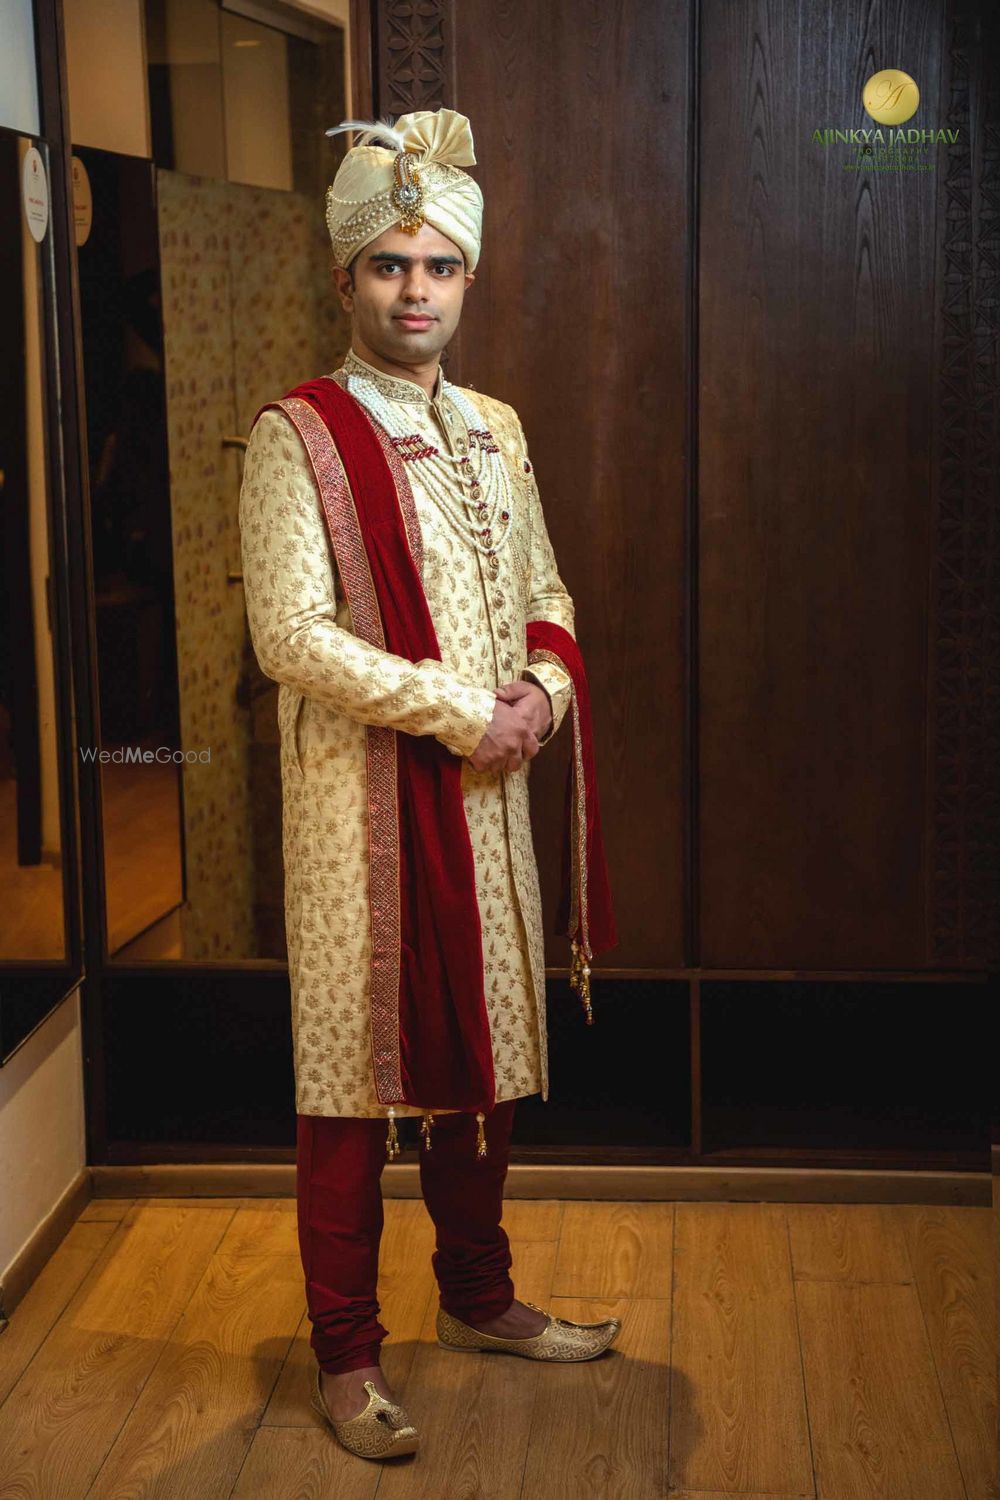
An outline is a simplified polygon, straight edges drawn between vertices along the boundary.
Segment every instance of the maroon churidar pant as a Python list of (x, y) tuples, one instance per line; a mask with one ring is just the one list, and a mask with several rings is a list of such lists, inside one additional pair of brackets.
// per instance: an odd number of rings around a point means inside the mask
[[(384, 1220), (380, 1178), (385, 1161), (386, 1118), (297, 1116), (297, 1204), (299, 1243), (305, 1275), (312, 1348), (322, 1369), (332, 1374), (379, 1363), (379, 1345), (388, 1332), (378, 1318), (377, 1282), (379, 1249)], [(420, 1177), (424, 1201), (437, 1230), (432, 1264), (443, 1309), (465, 1322), (483, 1322), (502, 1314), (514, 1299), (509, 1241), (500, 1223), (515, 1100), (499, 1102), (485, 1118), (487, 1157), (477, 1158), (475, 1112), (434, 1115), (430, 1150), (419, 1147)]]

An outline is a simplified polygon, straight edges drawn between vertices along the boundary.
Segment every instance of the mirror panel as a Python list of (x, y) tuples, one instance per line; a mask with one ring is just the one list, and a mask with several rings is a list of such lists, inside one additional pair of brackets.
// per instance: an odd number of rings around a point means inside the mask
[(261, 675), (252, 649), (243, 600), (238, 512), (243, 453), (257, 409), (304, 378), (338, 367), (349, 344), (349, 327), (333, 291), (322, 198), (348, 143), (324, 130), (346, 116), (345, 31), (309, 17), (286, 31), (197, 0), (146, 0), (152, 159), (87, 143), (73, 148), (78, 200), (78, 259), (83, 333), (102, 747), (101, 781), (107, 951), (112, 960), (256, 961), (285, 964), (276, 684)]
[(47, 200), (48, 156), (45, 142), (0, 129), (0, 213), (9, 230), (0, 237), (0, 342), (6, 352), (4, 398), (0, 405), (0, 556), (3, 620), (0, 630), (0, 883), (4, 896), (0, 909), (0, 961), (65, 960), (67, 939), (64, 912), (64, 850), (55, 644), (51, 609), (53, 562), (46, 384), (46, 263), (49, 252), (48, 231), (24, 209), (24, 180), (38, 179), (37, 201)]
[(50, 1013), (77, 987), (82, 973), (75, 795), (75, 752), (65, 539), (65, 490), (59, 414), (58, 324), (51, 210), (50, 146), (34, 135), (0, 127), (0, 210), (6, 230), (0, 237), (0, 343), (6, 356), (0, 418), (0, 892), (0, 1066), (5, 1064)]

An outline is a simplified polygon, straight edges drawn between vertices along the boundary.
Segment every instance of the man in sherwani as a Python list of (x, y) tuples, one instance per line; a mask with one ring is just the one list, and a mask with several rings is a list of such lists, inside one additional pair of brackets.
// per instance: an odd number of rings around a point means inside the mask
[(397, 1117), (421, 1117), (421, 1188), (437, 1229), (438, 1338), (447, 1348), (492, 1349), (548, 1360), (592, 1359), (614, 1340), (619, 1320), (573, 1325), (514, 1297), (509, 1242), (499, 1223), (515, 1099), (548, 1091), (543, 924), (527, 797), (530, 763), (574, 704), (575, 780), (573, 910), (567, 919), (589, 1020), (588, 958), (611, 940), (593, 783), (585, 679), (574, 636), (574, 606), (557, 569), (522, 428), (511, 406), (447, 381), (439, 357), (456, 329), (479, 255), (483, 195), (462, 167), (475, 161), (467, 119), (446, 109), (367, 129), (346, 157), (326, 198), (337, 294), (352, 320), (352, 348), (341, 368), (258, 412), (247, 450), (240, 508), (247, 615), (260, 668), (279, 683), (286, 932), (293, 1006), (299, 1232), (318, 1369), (314, 1402), (350, 1451), (374, 1458), (414, 1450), (418, 1434), (380, 1371), (376, 1281), (382, 1219), (380, 1167), (398, 1151)]

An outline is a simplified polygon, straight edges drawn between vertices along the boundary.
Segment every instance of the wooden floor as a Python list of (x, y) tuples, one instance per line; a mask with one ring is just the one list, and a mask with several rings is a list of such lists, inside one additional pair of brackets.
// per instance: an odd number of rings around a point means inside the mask
[(93, 1200), (15, 1312), (0, 1339), (0, 1496), (65, 1500), (79, 1496), (262, 1500), (293, 1497), (574, 1500), (589, 1496), (853, 1500), (994, 1500), (997, 1495), (995, 1345), (990, 1216), (986, 1208), (511, 1201), (505, 1206), (518, 1294), (570, 1319), (620, 1314), (625, 1324), (616, 1347), (595, 1361), (561, 1367), (506, 1356), (448, 1353), (435, 1345), (432, 1224), (420, 1199), (387, 1199), (380, 1298), (390, 1338), (383, 1347), (383, 1367), (422, 1433), (421, 1452), (383, 1466), (345, 1453), (307, 1404), (311, 1362), (293, 1200), (149, 1200)]

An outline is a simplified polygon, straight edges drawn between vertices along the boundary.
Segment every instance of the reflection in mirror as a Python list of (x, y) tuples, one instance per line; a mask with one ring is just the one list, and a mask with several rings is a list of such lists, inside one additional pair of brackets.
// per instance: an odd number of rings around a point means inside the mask
[(250, 643), (242, 591), (238, 510), (243, 451), (258, 407), (306, 378), (338, 367), (350, 335), (332, 287), (323, 195), (347, 144), (323, 133), (346, 114), (344, 29), (306, 15), (288, 32), (196, 0), (182, 5), (147, 0), (145, 30), (154, 161), (116, 151), (109, 141), (73, 148), (79, 192), (78, 243), (97, 613), (108, 950), (116, 959), (285, 960), (276, 685), (260, 674)]
[(101, 785), (108, 948), (115, 953), (152, 925), (159, 925), (163, 941), (179, 952), (176, 914), (183, 898), (180, 771), (174, 755), (179, 743), (178, 686), (174, 631), (173, 576), (158, 255), (152, 165), (144, 159), (82, 148), (74, 153), (75, 197), (89, 205), (88, 214), (76, 216), (85, 378), (101, 742)]
[(62, 960), (66, 957), (55, 655), (49, 604), (52, 572), (46, 435), (43, 255), (48, 255), (47, 231), (36, 206), (29, 213), (24, 206), (25, 182), (48, 180), (48, 156), (46, 144), (0, 129), (0, 216), (5, 227), (0, 239), (0, 344), (4, 351), (4, 399), (0, 405), (0, 570), (3, 617), (0, 626), (0, 890), (0, 960)]

